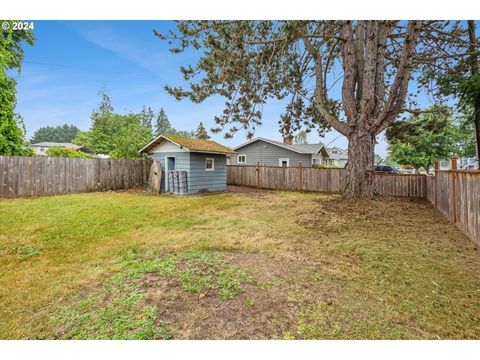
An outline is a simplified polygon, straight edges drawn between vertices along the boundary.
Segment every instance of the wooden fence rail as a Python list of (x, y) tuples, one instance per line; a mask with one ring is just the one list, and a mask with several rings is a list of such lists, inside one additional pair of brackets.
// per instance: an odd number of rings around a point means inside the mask
[[(346, 169), (301, 167), (288, 167), (229, 165), (227, 173), (227, 184), (249, 186), (268, 189), (325, 192), (340, 193), (344, 187), (346, 179)], [(424, 175), (408, 174), (375, 174), (375, 185), (378, 192), (382, 195), (417, 197), (425, 197), (426, 187)]]
[(9, 198), (24, 196), (47, 195), (65, 194), (97, 191), (109, 189), (115, 190), (122, 189), (140, 188), (145, 186), (148, 180), (148, 174), (151, 164), (151, 160), (120, 160), (54, 157), (32, 157), (0, 156), (0, 198), (4, 197)]

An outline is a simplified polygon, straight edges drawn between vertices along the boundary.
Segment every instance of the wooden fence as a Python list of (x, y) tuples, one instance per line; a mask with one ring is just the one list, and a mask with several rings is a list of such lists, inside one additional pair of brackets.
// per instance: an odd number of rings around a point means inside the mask
[[(380, 195), (400, 196), (425, 198), (446, 217), (452, 221), (465, 235), (480, 245), (480, 171), (469, 171), (457, 170), (455, 157), (452, 161), (452, 170), (443, 171), (439, 170), (437, 161), (435, 167), (435, 176), (408, 174), (375, 174), (375, 186)], [(340, 193), (345, 185), (346, 173), (344, 169), (294, 167), (285, 167), (229, 165), (227, 173), (227, 184), (270, 189), (302, 191), (327, 192)]]
[[(340, 193), (344, 187), (346, 179), (346, 173), (345, 169), (302, 167), (303, 166), (289, 167), (229, 165), (227, 173), (227, 184), (232, 185), (238, 185), (269, 189), (323, 192)], [(425, 197), (426, 187), (424, 175), (406, 174), (383, 174), (377, 173), (375, 176), (375, 185), (378, 192), (382, 195), (417, 197)]]
[(456, 158), (452, 158), (451, 170), (439, 170), (438, 162), (435, 163), (435, 176), (426, 176), (427, 191), (426, 197), (440, 212), (460, 229), (464, 234), (475, 242), (480, 246), (480, 171), (474, 170), (457, 170)]
[(0, 198), (5, 197), (9, 198), (22, 196), (51, 195), (99, 191), (109, 189), (115, 190), (122, 189), (140, 188), (146, 186), (151, 160), (121, 160), (51, 157), (32, 157), (0, 156)]

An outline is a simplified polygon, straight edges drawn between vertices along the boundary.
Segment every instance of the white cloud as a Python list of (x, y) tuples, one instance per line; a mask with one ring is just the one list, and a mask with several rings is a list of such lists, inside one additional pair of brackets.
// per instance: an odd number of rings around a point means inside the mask
[(153, 74), (159, 77), (164, 78), (166, 74), (165, 70), (166, 60), (165, 52), (158, 52), (152, 53), (148, 48), (140, 46), (130, 39), (117, 33), (109, 26), (103, 23), (101, 24), (93, 24), (89, 27), (74, 27), (74, 30), (82, 35), (88, 41), (114, 53), (123, 58), (138, 65)]

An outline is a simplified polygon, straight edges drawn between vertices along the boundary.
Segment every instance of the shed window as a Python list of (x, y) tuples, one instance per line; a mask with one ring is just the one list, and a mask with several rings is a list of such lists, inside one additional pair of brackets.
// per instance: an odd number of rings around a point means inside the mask
[(205, 165), (205, 170), (208, 171), (213, 171), (214, 169), (214, 158), (206, 158)]
[(241, 164), (245, 164), (246, 162), (246, 155), (238, 155), (238, 163)]

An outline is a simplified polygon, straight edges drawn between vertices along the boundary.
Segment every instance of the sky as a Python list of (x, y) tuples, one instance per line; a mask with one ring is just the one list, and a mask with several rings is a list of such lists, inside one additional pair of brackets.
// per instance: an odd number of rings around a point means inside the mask
[[(110, 96), (115, 111), (121, 113), (141, 111), (143, 105), (150, 106), (156, 112), (164, 108), (173, 127), (179, 130), (194, 130), (201, 120), (208, 129), (215, 127), (213, 118), (222, 112), (224, 101), (220, 98), (211, 98), (198, 105), (186, 100), (179, 102), (165, 92), (164, 86), (182, 84), (179, 66), (195, 63), (199, 55), (193, 51), (175, 55), (168, 51), (168, 44), (154, 36), (152, 29), (164, 31), (175, 26), (172, 21), (34, 21), (36, 42), (33, 47), (24, 45), (25, 55), (21, 74), (15, 76), (17, 80), (17, 111), (24, 117), (28, 140), (39, 127), (61, 125), (65, 123), (73, 124), (85, 131), (90, 127), (90, 115), (100, 102), (99, 90), (104, 87)], [(284, 108), (277, 101), (265, 105), (262, 121), (263, 125), (256, 130), (255, 137), (262, 137), (281, 141), (282, 137), (279, 131), (278, 120)], [(314, 132), (309, 133), (307, 140), (311, 143), (321, 142), (329, 146), (347, 147), (347, 141), (345, 137), (332, 130), (323, 137)], [(245, 132), (238, 132), (233, 139), (224, 139), (222, 134), (211, 134), (212, 139), (228, 146), (233, 147), (247, 141)], [(386, 157), (386, 143), (381, 135), (375, 150), (381, 157)]]

